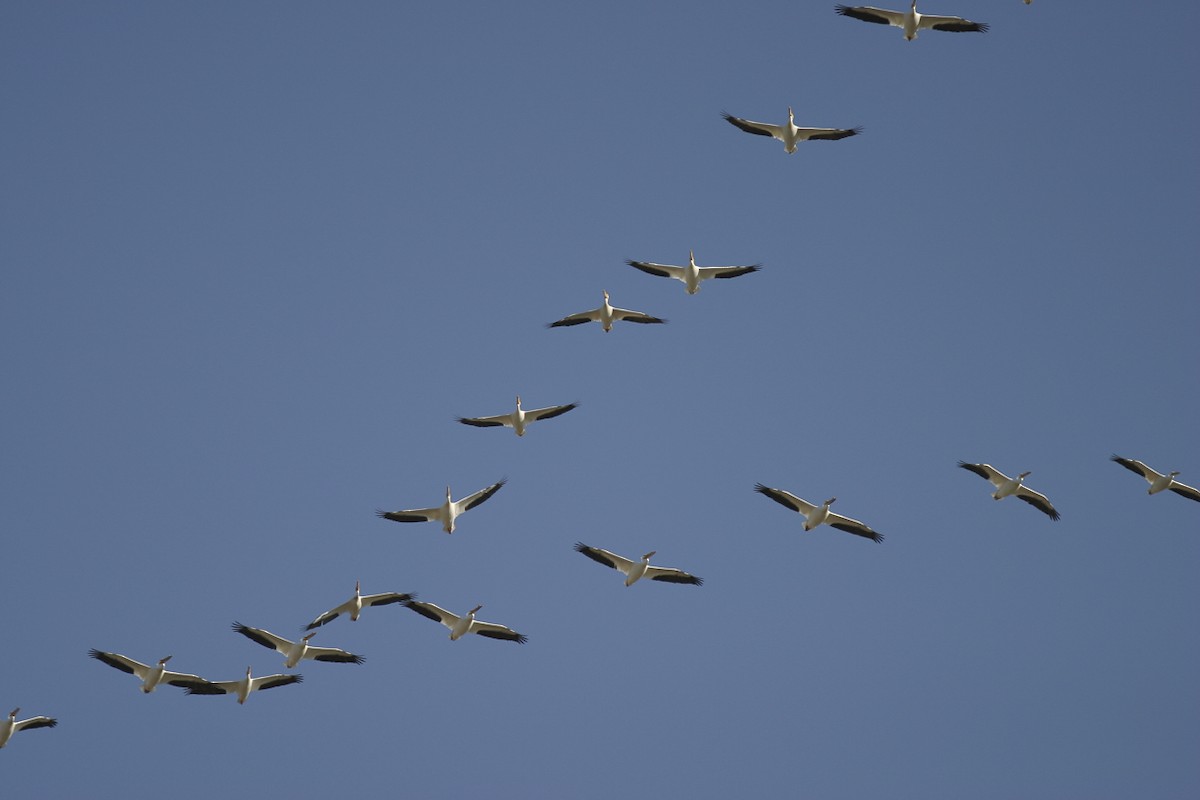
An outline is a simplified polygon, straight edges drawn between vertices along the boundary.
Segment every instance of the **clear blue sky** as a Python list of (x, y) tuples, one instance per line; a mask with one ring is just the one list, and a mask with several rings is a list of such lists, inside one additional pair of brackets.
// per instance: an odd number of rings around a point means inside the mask
[[(1192, 798), (1200, 791), (1199, 505), (1170, 493), (1148, 497), (1145, 482), (1106, 459), (1118, 452), (1199, 484), (1200, 199), (1198, 7), (1186, 2), (1144, 27), (1126, 3), (999, 0), (928, 1), (923, 8), (992, 23), (987, 35), (924, 32), (919, 39), (833, 14), (832, 3), (7, 2), (0, 6), (2, 439), (0, 710), (57, 716), (58, 728), (19, 733), (0, 755), (4, 795), (23, 798), (386, 795), (433, 798)], [(302, 684), (235, 700), (139, 690), (135, 680), (86, 657), (93, 647), (221, 680), (280, 671), (283, 659), (228, 630), (234, 619), (287, 636), (350, 594), (358, 578), (367, 592), (401, 591), (523, 631), (529, 644), (463, 639), (398, 606), (325, 626), (313, 642), (365, 654), (364, 666), (304, 663)], [(435, 525), (390, 524), (373, 514), (469, 493), (507, 475), (509, 484), (447, 536)], [(886, 534), (880, 546), (825, 527), (805, 535), (800, 518), (752, 491), (759, 481), (835, 507)], [(793, 105), (800, 125), (866, 128), (854, 139), (800, 144), (797, 154), (722, 122), (720, 112), (777, 123)], [(704, 586), (635, 584), (571, 551), (576, 540), (690, 570)], [(683, 264), (692, 248), (701, 264), (763, 263), (761, 273), (706, 284), (698, 295), (623, 265), (626, 258)], [(506, 412), (519, 393), (529, 407), (579, 401), (580, 409), (517, 436), (455, 424), (454, 417)], [(1021, 472), (1062, 511), (1057, 524), (954, 465), (961, 459)], [(615, 304), (669, 318), (669, 325), (545, 329), (546, 322), (598, 305), (606, 288)]]

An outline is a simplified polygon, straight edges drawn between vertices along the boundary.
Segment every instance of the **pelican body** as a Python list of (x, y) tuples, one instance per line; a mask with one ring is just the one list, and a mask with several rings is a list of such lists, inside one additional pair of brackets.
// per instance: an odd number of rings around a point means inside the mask
[[(839, 140), (861, 133), (862, 127), (846, 129), (800, 127), (795, 125), (793, 109), (788, 106), (788, 121), (784, 126), (747, 120), (727, 113), (722, 114), (723, 118), (731, 124), (748, 133), (771, 137), (784, 143), (786, 153), (793, 154), (798, 143), (813, 140)], [(735, 277), (732, 275), (721, 275), (715, 277)]]
[(987, 32), (989, 27), (988, 23), (978, 23), (956, 16), (922, 15), (916, 9), (917, 0), (912, 0), (910, 9), (905, 12), (889, 10), (866, 6), (856, 6), (836, 5), (835, 10), (837, 14), (868, 22), (893, 26), (902, 29), (906, 40), (910, 41), (916, 38), (920, 30), (927, 29), (951, 32)]
[(458, 417), (458, 421), (463, 424), (479, 427), (511, 427), (519, 438), (524, 435), (528, 424), (539, 420), (552, 418), (566, 413), (577, 407), (577, 403), (527, 410), (523, 409), (519, 394), (516, 398), (516, 410), (510, 414), (473, 418)]
[(528, 637), (505, 626), (477, 620), (474, 615), (483, 607), (479, 604), (461, 617), (431, 603), (410, 600), (403, 603), (409, 609), (450, 629), (450, 638), (453, 642), (468, 634), (477, 634), (485, 637), (525, 643)]
[(352, 598), (321, 615), (308, 625), (305, 629), (312, 630), (328, 623), (343, 614), (349, 614), (351, 621), (357, 621), (363, 609), (372, 606), (399, 603), (416, 596), (408, 593), (397, 593), (393, 592), (368, 595), (361, 595), (360, 581), (356, 581), (355, 592)]
[(803, 527), (805, 531), (811, 531), (823, 524), (872, 540), (879, 544), (885, 537), (860, 521), (846, 517), (831, 511), (830, 506), (838, 499), (834, 496), (818, 506), (784, 490), (768, 487), (758, 482), (755, 487), (755, 491), (804, 516), (805, 520)]
[(457, 501), (452, 499), (450, 486), (446, 486), (445, 501), (440, 507), (434, 508), (415, 509), (387, 512), (380, 510), (376, 512), (379, 517), (398, 522), (418, 522), (437, 521), (442, 524), (442, 528), (448, 535), (454, 532), (456, 518), (486, 501), (506, 483), (506, 478), (494, 484)]
[(1138, 460), (1128, 459), (1113, 455), (1111, 460), (1140, 475), (1150, 484), (1147, 493), (1151, 495), (1168, 490), (1195, 501), (1200, 501), (1200, 490), (1180, 482), (1175, 479), (1177, 475), (1182, 474), (1178, 471), (1173, 471), (1166, 474), (1159, 473)]
[(141, 690), (145, 694), (152, 693), (161, 683), (184, 688), (196, 682), (203, 682), (204, 679), (192, 674), (174, 672), (166, 669), (165, 665), (173, 656), (168, 656), (161, 659), (154, 665), (147, 665), (119, 654), (90, 649), (89, 656), (123, 672), (134, 675), (142, 681)]
[(244, 704), (249, 695), (253, 692), (301, 682), (303, 678), (299, 674), (291, 675), (277, 674), (254, 678), (252, 674), (251, 666), (248, 666), (244, 678), (232, 681), (214, 682), (208, 681), (188, 686), (185, 693), (191, 695), (208, 695), (231, 694), (237, 695), (238, 704)]
[(1014, 496), (1033, 506), (1047, 515), (1056, 522), (1061, 516), (1045, 496), (1023, 485), (1024, 479), (1030, 475), (1030, 471), (1023, 472), (1012, 478), (987, 464), (974, 464), (961, 461), (957, 465), (988, 480), (996, 488), (991, 497), (997, 501), (1009, 496)]
[(606, 333), (611, 332), (614, 322), (622, 320), (642, 324), (664, 324), (666, 320), (641, 312), (611, 306), (610, 297), (608, 291), (603, 291), (603, 303), (599, 308), (570, 315), (547, 325), (548, 328), (572, 326), (592, 322), (599, 322)]
[(57, 719), (44, 716), (38, 716), (19, 721), (15, 719), (20, 710), (19, 706), (11, 711), (7, 719), (0, 723), (0, 748), (4, 748), (13, 735), (22, 730), (46, 727), (54, 728), (57, 724)]
[(315, 630), (295, 642), (276, 635), (268, 631), (251, 627), (235, 622), (232, 629), (262, 646), (275, 650), (285, 656), (285, 669), (293, 669), (303, 660), (308, 659), (329, 662), (362, 664), (365, 658), (340, 649), (311, 646), (310, 639), (317, 634)]
[(624, 584), (629, 587), (644, 577), (658, 581), (698, 585), (702, 585), (703, 579), (678, 569), (658, 567), (650, 564), (649, 559), (656, 555), (656, 551), (651, 551), (642, 556), (640, 560), (635, 561), (606, 550), (589, 546), (582, 543), (576, 543), (575, 550), (595, 561), (618, 571), (626, 576)]
[(685, 266), (668, 265), (630, 260), (625, 262), (630, 266), (652, 275), (674, 279), (683, 282), (689, 295), (694, 295), (699, 291), (701, 282), (710, 279), (729, 279), (760, 270), (762, 265), (698, 267), (694, 258), (694, 251), (689, 251), (689, 264)]

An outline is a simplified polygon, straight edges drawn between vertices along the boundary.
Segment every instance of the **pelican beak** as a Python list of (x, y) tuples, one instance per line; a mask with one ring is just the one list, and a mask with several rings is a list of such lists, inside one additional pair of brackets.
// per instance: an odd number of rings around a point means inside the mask
[(19, 707), (14, 709), (10, 712), (10, 713), (9, 717), (15, 719), (16, 715), (19, 713), (20, 709)]
[(835, 502), (838, 499), (835, 497), (833, 497), (825, 501), (824, 505), (828, 506)]
[(643, 560), (647, 560), (656, 555), (656, 551), (651, 551), (642, 556)]
[(168, 655), (168, 656), (161, 659), (157, 662), (161, 665), (165, 665), (168, 661), (170, 661), (173, 656), (172, 655)]
[(480, 604), (473, 608), (469, 613), (470, 614), (474, 614), (478, 612), (483, 606)]
[(360, 594), (360, 581), (356, 579), (356, 586), (355, 590), (356, 594)]
[(302, 641), (306, 641), (305, 642), (309, 641), (312, 637), (316, 635), (316, 634), (315, 630), (314, 632), (310, 633), (303, 637)]

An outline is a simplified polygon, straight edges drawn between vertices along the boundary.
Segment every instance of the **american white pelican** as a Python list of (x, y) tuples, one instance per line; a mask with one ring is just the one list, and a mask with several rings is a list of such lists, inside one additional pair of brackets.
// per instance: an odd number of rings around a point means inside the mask
[(836, 497), (828, 499), (821, 505), (812, 504), (786, 491), (769, 487), (757, 482), (754, 490), (782, 505), (805, 516), (804, 531), (811, 531), (823, 523), (847, 532), (870, 539), (878, 543), (883, 541), (884, 537), (862, 522), (831, 512), (829, 506), (836, 501)]
[(19, 707), (12, 710), (6, 721), (0, 723), (0, 748), (4, 747), (15, 733), (23, 730), (47, 727), (54, 728), (57, 724), (57, 719), (44, 716), (39, 716), (17, 721), (15, 716), (21, 711)]
[(521, 399), (519, 394), (516, 398), (516, 410), (508, 414), (473, 418), (458, 417), (458, 421), (463, 424), (479, 427), (508, 427), (513, 429), (518, 437), (523, 436), (529, 423), (562, 415), (578, 407), (577, 403), (527, 410), (522, 408)]
[(562, 327), (583, 324), (589, 322), (600, 322), (605, 332), (610, 332), (615, 321), (623, 320), (636, 323), (647, 324), (663, 324), (666, 320), (640, 312), (615, 307), (610, 304), (608, 291), (603, 291), (604, 302), (599, 308), (570, 315), (547, 325), (547, 327)]
[(528, 637), (502, 625), (475, 620), (475, 615), (483, 606), (478, 604), (464, 616), (460, 617), (431, 603), (409, 600), (402, 604), (423, 616), (440, 623), (451, 630), (450, 639), (456, 640), (467, 634), (472, 633), (487, 637), (525, 643)]
[[(862, 127), (846, 129), (799, 127), (795, 125), (793, 109), (788, 106), (788, 122), (784, 125), (777, 125), (746, 120), (723, 112), (724, 119), (745, 132), (772, 137), (784, 143), (786, 153), (795, 153), (797, 143), (812, 140), (838, 140), (856, 135), (862, 132)], [(722, 275), (716, 277), (734, 277), (731, 275)]]
[(1028, 471), (1019, 474), (1015, 478), (1011, 478), (987, 464), (975, 464), (959, 461), (958, 466), (974, 473), (990, 481), (997, 488), (992, 496), (996, 501), (1012, 495), (1030, 504), (1047, 515), (1053, 520), (1058, 520), (1060, 515), (1045, 496), (1024, 486), (1023, 479), (1032, 473)]
[(166, 669), (165, 665), (173, 656), (168, 656), (161, 659), (153, 666), (139, 662), (119, 654), (90, 649), (89, 656), (126, 673), (134, 675), (142, 681), (141, 692), (151, 694), (161, 683), (184, 688), (194, 683), (205, 680), (192, 674), (174, 672)]
[(452, 534), (455, 528), (455, 521), (458, 516), (486, 501), (506, 483), (506, 478), (494, 484), (457, 501), (452, 500), (450, 486), (446, 487), (445, 502), (438, 508), (413, 509), (388, 512), (380, 510), (376, 512), (379, 517), (398, 522), (419, 522), (436, 521), (441, 522), (444, 531), (448, 534)]
[(762, 265), (697, 267), (694, 258), (694, 251), (689, 251), (689, 266), (678, 266), (628, 260), (627, 264), (649, 274), (678, 280), (684, 283), (688, 294), (694, 295), (699, 291), (701, 282), (712, 278), (725, 279), (733, 278), (760, 270)]
[(276, 635), (268, 631), (251, 627), (235, 622), (232, 627), (236, 631), (262, 646), (275, 650), (285, 656), (285, 669), (293, 669), (303, 660), (309, 659), (327, 662), (363, 664), (364, 658), (341, 649), (311, 646), (308, 641), (316, 635), (315, 631), (304, 636), (301, 640), (294, 642)]
[(895, 11), (866, 6), (856, 6), (836, 5), (835, 9), (836, 13), (863, 21), (894, 26), (902, 29), (906, 40), (916, 39), (921, 29), (928, 29), (952, 32), (988, 32), (989, 23), (976, 23), (960, 17), (950, 16), (924, 15), (916, 11), (916, 0), (912, 0), (910, 11)]
[(324, 625), (332, 621), (342, 614), (349, 614), (351, 621), (357, 621), (363, 608), (371, 606), (400, 603), (416, 596), (409, 593), (400, 593), (392, 592), (367, 595), (362, 595), (360, 591), (360, 582), (356, 581), (355, 592), (354, 596), (345, 602), (322, 614), (307, 626), (304, 630), (311, 630)]
[(703, 583), (702, 579), (678, 569), (653, 566), (648, 561), (657, 551), (648, 552), (637, 562), (606, 550), (589, 546), (582, 543), (576, 543), (575, 550), (597, 562), (614, 569), (626, 575), (625, 586), (629, 586), (644, 577), (658, 581), (698, 585)]
[(1165, 490), (1169, 490), (1192, 500), (1200, 501), (1200, 490), (1175, 480), (1175, 476), (1179, 475), (1180, 471), (1175, 471), (1165, 474), (1161, 474), (1139, 461), (1112, 455), (1111, 460), (1130, 470), (1139, 474), (1150, 484), (1148, 494), (1154, 494)]
[(281, 674), (259, 677), (252, 677), (251, 667), (247, 666), (245, 677), (239, 680), (218, 682), (206, 681), (188, 686), (185, 693), (191, 695), (207, 695), (236, 694), (239, 704), (243, 704), (251, 692), (302, 682), (303, 678), (298, 674), (287, 675)]

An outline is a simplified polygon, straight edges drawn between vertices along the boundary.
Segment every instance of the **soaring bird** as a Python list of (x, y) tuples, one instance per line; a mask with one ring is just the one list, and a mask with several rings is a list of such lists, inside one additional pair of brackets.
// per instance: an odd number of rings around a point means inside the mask
[(804, 531), (810, 531), (823, 524), (860, 536), (870, 539), (878, 543), (883, 541), (884, 537), (860, 521), (831, 512), (829, 507), (837, 498), (830, 498), (820, 505), (816, 505), (783, 490), (772, 488), (758, 483), (754, 486), (756, 491), (784, 506), (805, 516)]
[(327, 662), (363, 664), (364, 658), (341, 649), (311, 646), (308, 641), (316, 635), (315, 631), (306, 635), (296, 642), (278, 636), (268, 631), (251, 627), (235, 622), (232, 629), (263, 646), (281, 653), (285, 658), (285, 669), (292, 669), (302, 661), (308, 659)]
[(448, 534), (452, 534), (455, 528), (455, 521), (458, 516), (486, 501), (507, 483), (505, 478), (494, 484), (457, 501), (452, 500), (450, 486), (446, 487), (445, 501), (440, 507), (402, 510), (391, 512), (380, 510), (376, 512), (379, 517), (398, 522), (419, 522), (436, 521), (441, 522), (443, 530)]
[(57, 724), (57, 719), (44, 716), (39, 716), (17, 721), (15, 716), (21, 711), (19, 707), (12, 710), (7, 720), (0, 722), (0, 748), (4, 747), (15, 733), (23, 730), (47, 727), (54, 728)]
[(577, 403), (526, 410), (522, 408), (521, 399), (519, 394), (516, 398), (516, 410), (508, 414), (492, 416), (469, 418), (462, 417), (456, 418), (460, 423), (477, 427), (507, 427), (512, 428), (518, 437), (523, 436), (529, 423), (562, 415), (578, 407)]
[(142, 693), (151, 693), (162, 683), (183, 688), (197, 682), (204, 682), (201, 677), (191, 674), (175, 672), (165, 669), (165, 665), (173, 656), (168, 656), (161, 659), (153, 666), (139, 662), (120, 654), (90, 649), (89, 656), (126, 673), (134, 675), (142, 681), (141, 689)]
[(355, 592), (353, 597), (341, 604), (317, 617), (313, 622), (306, 626), (305, 630), (311, 630), (324, 625), (332, 621), (342, 614), (349, 614), (351, 621), (357, 621), (362, 611), (366, 607), (399, 603), (416, 597), (409, 593), (400, 593), (392, 592), (362, 595), (360, 589), (360, 581), (356, 581)]
[(994, 485), (996, 489), (992, 496), (996, 501), (1012, 495), (1030, 504), (1047, 515), (1053, 520), (1058, 520), (1061, 516), (1045, 496), (1024, 486), (1023, 481), (1031, 472), (1027, 471), (1019, 474), (1015, 478), (1011, 478), (987, 464), (974, 464), (961, 461), (957, 465), (986, 479)]
[(603, 291), (604, 302), (599, 308), (570, 315), (547, 325), (549, 328), (572, 326), (592, 322), (599, 322), (605, 332), (610, 332), (615, 321), (621, 320), (643, 324), (663, 324), (666, 320), (637, 311), (614, 307), (610, 304), (608, 291)]
[(697, 267), (694, 257), (694, 251), (689, 251), (689, 264), (685, 266), (666, 265), (657, 263), (628, 260), (627, 264), (651, 275), (675, 279), (684, 283), (688, 294), (694, 295), (699, 291), (701, 282), (710, 279), (729, 279), (761, 270), (762, 265)]
[(475, 620), (475, 615), (483, 606), (478, 605), (470, 610), (465, 616), (458, 616), (434, 604), (420, 601), (410, 600), (404, 602), (404, 605), (422, 616), (440, 623), (451, 630), (449, 639), (456, 640), (467, 634), (477, 634), (485, 637), (525, 643), (528, 637), (502, 625)]
[(581, 543), (576, 543), (575, 550), (595, 561), (620, 572), (626, 576), (625, 583), (627, 587), (644, 577), (654, 580), (666, 582), (699, 585), (703, 583), (702, 579), (678, 569), (654, 566), (649, 563), (649, 559), (655, 555), (656, 551), (649, 551), (637, 562), (604, 549), (592, 547)]
[[(780, 125), (752, 121), (734, 116), (726, 112), (722, 114), (723, 118), (731, 124), (748, 133), (772, 137), (784, 143), (786, 152), (790, 154), (795, 152), (797, 143), (812, 140), (839, 140), (862, 133), (862, 127), (847, 129), (801, 127), (795, 126), (793, 109), (788, 106), (788, 120), (786, 124)], [(734, 277), (730, 275), (716, 277)]]
[(191, 695), (209, 695), (232, 694), (237, 696), (239, 704), (244, 704), (251, 692), (258, 691), (301, 682), (303, 678), (298, 674), (287, 675), (281, 674), (253, 678), (251, 668), (248, 665), (244, 679), (218, 682), (206, 681), (188, 686), (185, 693)]
[(1128, 459), (1112, 455), (1111, 460), (1130, 470), (1139, 474), (1150, 484), (1148, 494), (1155, 494), (1165, 490), (1169, 490), (1192, 500), (1200, 501), (1200, 490), (1175, 480), (1175, 476), (1180, 475), (1179, 470), (1164, 474), (1159, 473), (1138, 460)]
[(895, 11), (866, 6), (853, 6), (839, 5), (835, 6), (836, 13), (862, 21), (899, 27), (903, 30), (905, 38), (910, 41), (916, 38), (920, 30), (925, 29), (952, 32), (987, 32), (989, 28), (988, 23), (977, 23), (960, 17), (952, 16), (922, 15), (916, 9), (917, 0), (912, 0), (910, 11)]

